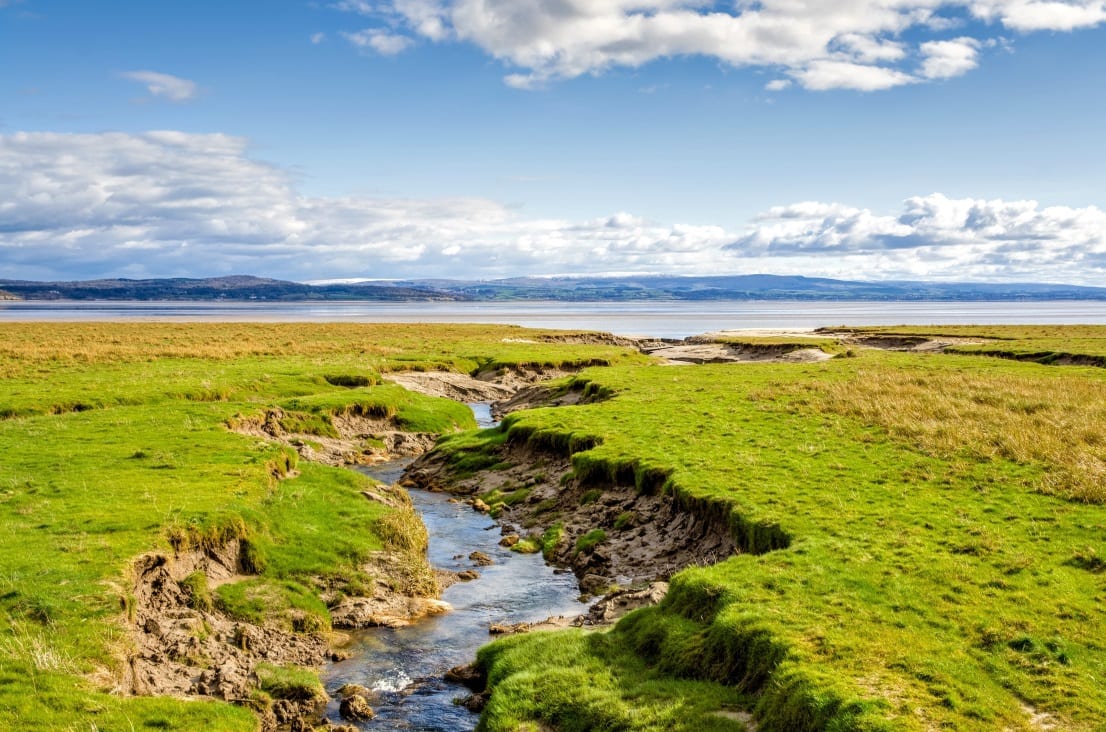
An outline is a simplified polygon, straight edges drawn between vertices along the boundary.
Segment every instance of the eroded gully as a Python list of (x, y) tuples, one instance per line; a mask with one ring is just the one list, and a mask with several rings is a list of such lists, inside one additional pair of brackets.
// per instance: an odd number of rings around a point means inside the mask
[[(451, 613), (427, 618), (404, 628), (376, 628), (355, 633), (347, 650), (353, 654), (349, 659), (332, 664), (325, 671), (323, 681), (332, 699), (326, 714), (335, 723), (351, 724), (340, 718), (337, 690), (348, 683), (372, 689), (375, 718), (355, 724), (364, 730), (474, 730), (479, 717), (453, 701), (470, 693), (463, 686), (443, 680), (446, 670), (472, 661), (478, 648), (489, 642), (488, 625), (540, 621), (552, 616), (580, 614), (588, 609), (578, 601), (579, 590), (575, 576), (567, 572), (557, 573), (537, 555), (522, 555), (499, 546), (500, 535), (496, 522), (463, 503), (451, 502), (449, 495), (413, 489), (409, 493), (429, 532), (429, 558), (432, 566), (454, 571), (477, 569), (480, 578), (448, 586), (441, 597), (454, 608)], [(388, 484), (398, 481), (411, 458), (361, 468), (369, 476)], [(488, 404), (472, 404), (479, 426), (494, 427)], [(492, 557), (492, 565), (478, 567), (467, 557), (476, 550)]]

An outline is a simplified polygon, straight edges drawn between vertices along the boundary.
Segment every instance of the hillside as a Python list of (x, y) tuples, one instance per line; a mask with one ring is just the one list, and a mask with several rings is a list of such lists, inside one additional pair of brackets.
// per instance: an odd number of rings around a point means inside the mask
[(895, 281), (869, 282), (759, 274), (700, 277), (655, 276), (597, 277), (531, 277), (478, 281), (429, 279), (398, 281), (373, 281), (316, 285), (248, 276), (235, 276), (201, 279), (108, 279), (60, 282), (0, 280), (0, 288), (22, 299), (35, 300), (340, 301), (425, 301), (429, 300), (502, 301), (551, 300), (555, 301), (722, 300), (764, 300), (965, 301), (1106, 300), (1106, 288), (1034, 283), (936, 283)]

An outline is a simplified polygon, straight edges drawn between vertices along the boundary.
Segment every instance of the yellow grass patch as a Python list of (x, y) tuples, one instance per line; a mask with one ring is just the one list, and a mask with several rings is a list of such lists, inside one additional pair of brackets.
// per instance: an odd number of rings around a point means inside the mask
[(814, 398), (809, 403), (820, 411), (846, 415), (883, 428), (898, 437), (909, 440), (928, 453), (943, 457), (965, 454), (984, 459), (1005, 458), (1022, 464), (1041, 463), (1046, 468), (1040, 491), (1072, 500), (1097, 503), (1106, 503), (1106, 390), (1100, 380), (1076, 376), (1050, 378), (986, 372), (940, 371), (924, 372), (877, 368), (861, 370), (848, 381), (811, 381), (801, 388)]

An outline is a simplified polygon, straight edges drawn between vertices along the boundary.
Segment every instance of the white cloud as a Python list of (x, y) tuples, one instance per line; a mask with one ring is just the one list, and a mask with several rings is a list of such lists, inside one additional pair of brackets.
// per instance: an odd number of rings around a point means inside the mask
[(820, 60), (811, 63), (805, 68), (794, 73), (795, 77), (805, 88), (814, 90), (851, 89), (866, 91), (884, 90), (913, 82), (915, 78), (908, 74), (886, 67), (861, 64), (838, 60)]
[(313, 45), (317, 45), (322, 43), (326, 38), (326, 34), (322, 32), (316, 32), (310, 36), (310, 40)]
[(354, 45), (363, 49), (369, 48), (382, 55), (395, 55), (401, 53), (413, 44), (413, 40), (409, 37), (379, 29), (367, 29), (356, 33), (342, 33), (344, 37)]
[(198, 87), (195, 82), (167, 74), (151, 71), (130, 71), (119, 74), (123, 78), (143, 84), (151, 95), (157, 97), (162, 97), (174, 102), (182, 102), (192, 100), (198, 94)]
[(473, 44), (509, 67), (504, 82), (516, 88), (537, 88), (551, 81), (601, 73), (616, 67), (636, 68), (659, 59), (695, 55), (715, 58), (733, 67), (770, 67), (810, 88), (875, 90), (962, 74), (977, 65), (980, 45), (986, 38), (965, 35), (951, 40), (942, 36), (952, 27), (973, 25), (978, 35), (997, 25), (1021, 32), (1090, 28), (1106, 22), (1106, 2), (1099, 0), (740, 0), (722, 4), (706, 0), (382, 0), (373, 4), (363, 0), (345, 0), (333, 6), (375, 19), (382, 34), (403, 36), (401, 30), (433, 42), (457, 41)]
[(886, 276), (908, 276), (947, 279), (1031, 279), (1099, 284), (1106, 269), (1106, 213), (1097, 208), (1041, 207), (1037, 201), (954, 199), (935, 194), (907, 199), (898, 215), (880, 215), (868, 210), (833, 204), (810, 202), (772, 208), (757, 218), (752, 227), (726, 249), (746, 256), (774, 260), (781, 258), (827, 256), (871, 272), (874, 262), (879, 262)]
[(978, 64), (978, 55), (980, 42), (972, 38), (964, 37), (958, 39), (922, 43), (920, 49), (925, 58), (921, 70), (921, 75), (928, 79), (941, 79), (959, 76), (975, 68)]
[(0, 137), (0, 272), (11, 278), (58, 279), (104, 276), (203, 276), (244, 272), (300, 280), (364, 277), (490, 277), (532, 274), (606, 272), (662, 272), (684, 274), (767, 272), (864, 279), (913, 278), (1064, 281), (1100, 284), (1106, 276), (1106, 213), (1097, 208), (1044, 207), (1033, 201), (951, 199), (938, 194), (908, 199), (898, 212), (884, 213), (836, 203), (806, 202), (771, 208), (739, 232), (708, 223), (660, 223), (627, 212), (585, 221), (530, 217), (500, 203), (484, 199), (313, 198), (300, 195), (287, 172), (249, 157), (246, 140), (222, 135), (153, 132), (87, 134), (19, 133)]
[(350, 12), (354, 12), (366, 15), (376, 14), (376, 9), (374, 5), (364, 0), (341, 0), (333, 4), (334, 9)]
[(1037, 0), (979, 0), (969, 5), (972, 13), (981, 19), (1000, 22), (1006, 27), (1023, 32), (1047, 30), (1054, 31), (1072, 31), (1096, 26), (1106, 21), (1106, 4), (1100, 0), (1045, 1)]
[(791, 80), (785, 79), (775, 79), (770, 81), (765, 85), (765, 89), (769, 91), (781, 91), (789, 88), (792, 84)]

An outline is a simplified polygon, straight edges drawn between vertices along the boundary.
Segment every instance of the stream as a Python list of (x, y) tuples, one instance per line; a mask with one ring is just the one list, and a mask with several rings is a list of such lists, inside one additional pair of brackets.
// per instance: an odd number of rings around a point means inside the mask
[[(435, 567), (456, 571), (475, 568), (481, 575), (477, 580), (456, 583), (445, 590), (441, 598), (455, 608), (450, 613), (425, 619), (402, 629), (377, 628), (356, 632), (348, 649), (353, 657), (330, 665), (322, 676), (331, 699), (326, 716), (335, 723), (350, 724), (339, 716), (336, 690), (345, 684), (359, 684), (379, 693), (373, 704), (376, 718), (356, 725), (364, 730), (474, 730), (479, 717), (453, 702), (471, 693), (465, 687), (442, 680), (449, 668), (472, 662), (478, 648), (490, 642), (489, 623), (537, 622), (551, 616), (580, 614), (588, 609), (577, 600), (579, 592), (575, 576), (571, 572), (557, 573), (538, 555), (523, 555), (498, 546), (501, 534), (494, 520), (463, 503), (451, 503), (447, 494), (410, 490), (411, 498), (429, 532), (429, 562)], [(411, 458), (358, 468), (361, 472), (388, 484), (398, 481)], [(493, 427), (489, 404), (471, 404), (480, 427)], [(495, 564), (477, 568), (467, 555), (476, 550), (487, 553)]]

